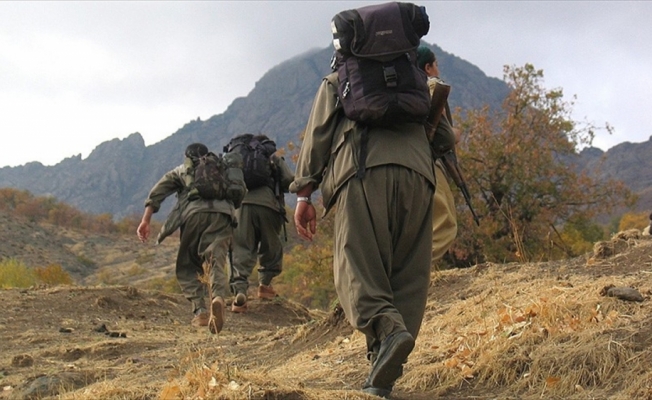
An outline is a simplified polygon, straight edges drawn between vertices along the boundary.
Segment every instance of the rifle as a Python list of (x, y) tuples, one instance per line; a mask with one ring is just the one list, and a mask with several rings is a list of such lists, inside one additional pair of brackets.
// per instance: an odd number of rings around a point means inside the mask
[(451, 86), (436, 78), (436, 83), (431, 98), (431, 104), (429, 113), (426, 124), (428, 139), (435, 158), (440, 159), (447, 173), (453, 180), (462, 193), (465, 200), (473, 216), (475, 222), (479, 227), (479, 219), (472, 206), (470, 195), (458, 164), (454, 146), (454, 136), (449, 138), (445, 138), (438, 144), (435, 143), (435, 135), (443, 112), (446, 110), (448, 117), (451, 122), (450, 113), (447, 101)]
[(232, 239), (229, 243), (228, 250), (228, 254), (227, 252), (228, 257), (230, 274), (230, 278), (232, 281), (233, 277), (238, 276), (238, 275), (234, 267), (233, 260), (233, 246)]
[(449, 176), (451, 177), (462, 193), (465, 200), (473, 216), (474, 220), (479, 227), (479, 219), (472, 206), (469, 192), (458, 165), (457, 158), (453, 148), (445, 153), (440, 158), (441, 162)]
[(429, 142), (432, 143), (435, 135), (436, 129), (442, 114), (447, 104), (447, 99), (451, 89), (451, 86), (442, 81), (437, 78), (429, 78), (435, 80), (436, 84), (431, 96), (431, 103), (429, 113), (426, 122), (427, 134)]
[(286, 224), (288, 223), (287, 214), (285, 207), (285, 203), (283, 191), (281, 189), (281, 173), (280, 169), (272, 163), (274, 174), (274, 190), (275, 196), (279, 204), (279, 211), (284, 220), (283, 225), (283, 229), (284, 239), (286, 243), (288, 240), (287, 235)]

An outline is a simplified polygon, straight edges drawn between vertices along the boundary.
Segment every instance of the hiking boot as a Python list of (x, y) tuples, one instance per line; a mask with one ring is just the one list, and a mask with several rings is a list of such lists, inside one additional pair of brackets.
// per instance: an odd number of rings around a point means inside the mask
[(222, 297), (216, 297), (211, 301), (210, 316), (208, 323), (209, 329), (211, 333), (215, 334), (219, 333), (222, 329), (224, 324), (225, 318), (225, 305), (224, 301)]
[(209, 314), (206, 309), (201, 308), (196, 311), (194, 316), (191, 322), (191, 325), (197, 327), (203, 327), (208, 325), (209, 321)]
[(368, 394), (377, 396), (383, 398), (390, 398), (390, 393), (391, 395), (392, 388), (385, 388), (367, 387), (363, 387), (363, 392)]
[(377, 391), (379, 396), (386, 391), (388, 396), (395, 381), (403, 374), (403, 365), (412, 351), (415, 345), (415, 341), (411, 334), (406, 331), (402, 331), (390, 335), (382, 342), (376, 359), (372, 366), (371, 371), (362, 389), (368, 392)]
[(258, 291), (257, 293), (259, 298), (264, 299), (272, 299), (276, 297), (277, 295), (275, 291), (272, 287), (271, 285), (266, 285), (260, 284), (258, 287)]
[(247, 297), (244, 293), (240, 292), (238, 292), (235, 297), (231, 307), (231, 311), (235, 313), (244, 313), (247, 309)]

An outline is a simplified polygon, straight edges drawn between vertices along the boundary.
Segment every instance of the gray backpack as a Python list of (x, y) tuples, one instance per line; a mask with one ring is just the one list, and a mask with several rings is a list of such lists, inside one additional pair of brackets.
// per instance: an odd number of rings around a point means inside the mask
[(208, 154), (194, 159), (186, 156), (185, 163), (188, 173), (184, 178), (188, 190), (188, 199), (192, 201), (198, 198), (209, 200), (226, 200), (231, 201), (234, 205), (238, 209), (246, 193), (246, 187), (242, 167), (242, 157), (238, 154), (216, 154), (209, 152)]
[(417, 66), (416, 50), (421, 39), (429, 30), (429, 20), (424, 7), (408, 3), (393, 2), (344, 11), (335, 15), (332, 21), (333, 43), (336, 50), (332, 62), (333, 69), (338, 75), (338, 94), (346, 116), (350, 119), (370, 125), (386, 124), (396, 122), (425, 122), (430, 106), (430, 96), (425, 72)]

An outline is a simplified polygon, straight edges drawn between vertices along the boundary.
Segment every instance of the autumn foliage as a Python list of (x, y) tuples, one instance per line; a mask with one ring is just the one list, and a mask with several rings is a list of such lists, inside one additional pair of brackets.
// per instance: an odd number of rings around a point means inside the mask
[(98, 214), (85, 213), (72, 206), (48, 196), (36, 196), (26, 190), (21, 190), (10, 188), (0, 188), (0, 211), (6, 211), (26, 218), (32, 222), (41, 222), (48, 223), (62, 227), (78, 229), (96, 233), (111, 233), (134, 234), (140, 220), (140, 216), (128, 216), (117, 222), (113, 221), (113, 217), (110, 213)]
[(630, 229), (637, 229), (642, 230), (651, 224), (650, 223), (649, 214), (646, 212), (634, 213), (626, 213), (621, 217), (618, 228), (618, 231), (624, 231)]
[(24, 288), (39, 284), (52, 285), (70, 285), (74, 283), (71, 276), (59, 264), (52, 264), (45, 267), (41, 267), (31, 268), (27, 266), (22, 262), (12, 258), (0, 260), (0, 288), (11, 288), (15, 287)]
[[(459, 227), (457, 238), (447, 260), (456, 266), (467, 266), (482, 262), (538, 261), (576, 255), (576, 251), (564, 239), (562, 233), (567, 223), (592, 221), (597, 215), (605, 215), (619, 206), (632, 204), (635, 198), (621, 182), (595, 179), (592, 171), (581, 171), (573, 165), (578, 156), (578, 149), (592, 143), (596, 128), (590, 124), (581, 124), (571, 119), (572, 103), (564, 101), (562, 89), (547, 90), (542, 86), (543, 72), (528, 64), (521, 68), (504, 67), (505, 80), (512, 89), (499, 111), (486, 108), (468, 111), (457, 123), (462, 138), (457, 150), (463, 172), (472, 195), (474, 207), (481, 217), (480, 227), (475, 226), (462, 198), (457, 198)], [(580, 240), (585, 232), (580, 231)]]

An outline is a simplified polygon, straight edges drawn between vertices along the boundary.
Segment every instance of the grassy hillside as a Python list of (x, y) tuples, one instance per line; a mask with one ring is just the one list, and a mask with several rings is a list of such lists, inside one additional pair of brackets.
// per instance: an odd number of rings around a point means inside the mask
[[(351, 329), (337, 309), (326, 312), (309, 310), (282, 296), (273, 301), (252, 300), (247, 314), (228, 313), (224, 331), (217, 336), (190, 326), (190, 306), (180, 295), (140, 288), (136, 278), (133, 285), (100, 284), (0, 290), (0, 299), (5, 311), (0, 314), (0, 385), (0, 398), (131, 399), (373, 399), (359, 390), (370, 368), (364, 356), (365, 338)], [(483, 264), (467, 269), (433, 272), (426, 315), (417, 344), (395, 389), (394, 399), (566, 398), (652, 398), (651, 345), (652, 312), (650, 308), (652, 241), (633, 230), (596, 245), (594, 253), (571, 260), (531, 264)], [(643, 301), (627, 301), (613, 296), (612, 286), (635, 288)], [(115, 241), (115, 254), (131, 252), (126, 242)], [(75, 244), (100, 243), (90, 236)], [(98, 281), (98, 271), (87, 276), (86, 282)], [(171, 274), (151, 269), (150, 274)], [(113, 276), (121, 276), (117, 267)]]

